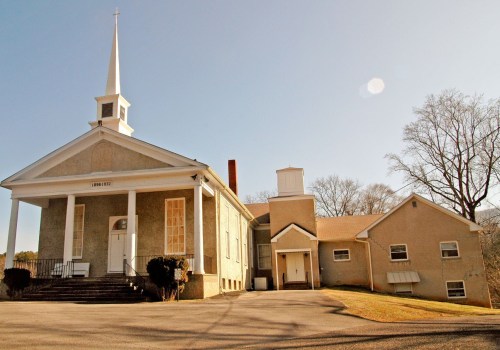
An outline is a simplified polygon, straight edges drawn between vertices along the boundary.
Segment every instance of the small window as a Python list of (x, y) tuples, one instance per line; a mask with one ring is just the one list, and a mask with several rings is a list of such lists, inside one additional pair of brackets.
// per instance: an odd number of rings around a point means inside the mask
[(271, 245), (269, 244), (259, 244), (258, 247), (258, 268), (261, 270), (268, 270), (272, 268), (271, 261)]
[(101, 117), (103, 118), (108, 117), (112, 117), (113, 115), (113, 103), (104, 103), (106, 104), (102, 104), (102, 110)]
[(407, 248), (406, 244), (399, 244), (395, 245), (391, 245), (390, 248), (390, 252), (391, 260), (395, 261), (400, 260), (408, 260)]
[(226, 279), (224, 278), (222, 278), (222, 288), (225, 289), (226, 289)]
[(333, 250), (333, 260), (336, 261), (350, 261), (350, 253), (349, 249), (336, 249), (338, 250)]
[(127, 219), (120, 219), (115, 222), (112, 229), (115, 230), (126, 230), (127, 228)]
[(464, 298), (466, 295), (465, 290), (464, 281), (447, 281), (446, 283), (448, 298)]
[(123, 120), (125, 120), (125, 108), (122, 106), (120, 106), (120, 118)]
[(440, 243), (441, 257), (444, 258), (448, 258), (459, 257), (458, 244), (457, 242), (442, 242)]
[(400, 294), (412, 294), (412, 284), (410, 283), (395, 283), (394, 286), (395, 293)]

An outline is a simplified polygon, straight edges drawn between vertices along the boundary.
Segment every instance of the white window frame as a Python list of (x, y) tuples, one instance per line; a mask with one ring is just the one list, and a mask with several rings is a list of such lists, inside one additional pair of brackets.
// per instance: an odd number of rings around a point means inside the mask
[[(257, 244), (257, 255), (258, 269), (261, 270), (271, 270), (272, 268), (272, 251), (271, 244)], [(260, 257), (261, 259), (260, 252), (260, 247), (262, 246), (268, 246), (269, 248), (269, 267), (263, 267), (261, 266)]]
[[(408, 249), (407, 244), (401, 243), (397, 244), (391, 244), (390, 247), (390, 252), (389, 250), (390, 256), (390, 260), (393, 261), (408, 261), (409, 259)], [(396, 247), (394, 246), (404, 246), (405, 248), (406, 258), (400, 259), (393, 259), (392, 254), (392, 247)]]
[[(444, 259), (453, 259), (460, 258), (460, 253), (459, 248), (458, 241), (442, 241), (444, 242), (440, 242), (440, 248), (441, 258)], [(455, 256), (443, 256), (443, 252), (446, 251), (452, 251), (448, 249), (443, 249), (442, 244), (450, 244), (448, 243), (453, 243), (456, 245), (456, 249), (457, 255)]]
[[(445, 284), (448, 299), (462, 299), (467, 297), (466, 291), (465, 284), (464, 280), (452, 280), (450, 281), (446, 281)], [(448, 283), (455, 283), (458, 282), (462, 283), (463, 289), (463, 296), (451, 296), (449, 295), (450, 291), (450, 289), (448, 285)], [(458, 290), (460, 289), (454, 288), (451, 290)]]
[(238, 263), (240, 262), (240, 248), (241, 250), (240, 243), (240, 236), (241, 232), (240, 227), (239, 216), (237, 213), (234, 215), (235, 221), (235, 234), (236, 252), (236, 256), (235, 258)]
[[(350, 249), (346, 248), (341, 248), (343, 249), (338, 248), (340, 249), (333, 249), (333, 261), (338, 262), (346, 262), (351, 260)], [(340, 251), (347, 251), (347, 259), (336, 259), (335, 252), (339, 252)]]
[[(186, 254), (186, 212), (185, 197), (180, 197), (178, 198), (169, 198), (165, 199), (165, 206), (164, 210), (165, 214), (164, 231), (164, 255), (171, 255), (175, 254), (182, 255)], [(168, 251), (168, 215), (168, 202), (174, 201), (178, 201), (182, 201), (183, 211), (184, 211), (183, 216), (183, 228), (184, 244), (183, 242), (184, 249), (183, 251), (171, 252)]]
[(230, 234), (230, 212), (229, 205), (227, 204), (225, 205), (226, 211), (226, 223), (225, 227), (226, 233), (225, 235), (226, 239), (226, 258), (229, 259), (231, 258), (231, 253)]
[[(72, 259), (82, 259), (83, 253), (83, 244), (84, 230), (85, 224), (84, 226), (85, 216), (85, 205), (83, 204), (76, 204), (75, 207), (73, 234), (72, 256)], [(83, 208), (82, 212), (81, 225), (80, 232), (81, 230), (81, 244), (80, 255), (74, 255), (75, 249), (75, 243), (76, 232), (79, 231), (77, 227), (75, 222), (76, 218), (76, 208)]]

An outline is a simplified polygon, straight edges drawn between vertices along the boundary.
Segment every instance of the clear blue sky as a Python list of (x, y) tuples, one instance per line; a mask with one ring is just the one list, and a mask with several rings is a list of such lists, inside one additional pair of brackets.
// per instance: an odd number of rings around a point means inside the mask
[[(104, 95), (113, 28), (113, 11), (120, 8), (119, 35), (122, 93), (132, 104), (129, 113), (129, 123), (135, 130), (135, 137), (209, 164), (225, 179), (227, 159), (237, 159), (241, 196), (276, 187), (275, 170), (289, 165), (305, 168), (306, 184), (319, 177), (332, 174), (359, 179), (364, 184), (382, 182), (396, 188), (402, 185), (401, 176), (388, 174), (385, 153), (400, 153), (403, 126), (413, 120), (412, 108), (423, 104), (426, 95), (454, 87), (468, 94), (483, 93), (487, 99), (500, 97), (500, 1), (290, 1), (30, 1), (2, 0), (0, 4), (0, 118), (1, 180), (89, 130), (88, 122), (95, 119), (96, 107), (94, 97)], [(20, 211), (17, 250), (37, 250), (39, 217), (39, 208), (23, 204)], [(10, 191), (0, 188), (0, 252), (5, 251), (10, 210)], [(374, 76), (383, 79), (386, 88), (379, 94), (369, 94), (365, 86)]]

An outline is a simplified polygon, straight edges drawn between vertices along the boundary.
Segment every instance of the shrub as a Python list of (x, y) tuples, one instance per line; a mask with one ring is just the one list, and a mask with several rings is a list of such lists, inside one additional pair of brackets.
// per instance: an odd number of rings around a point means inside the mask
[(25, 288), (29, 286), (31, 281), (31, 274), (29, 270), (20, 268), (11, 268), (4, 270), (4, 277), (3, 282), (7, 285), (8, 289), (7, 293), (12, 299), (18, 294)]
[(150, 260), (147, 265), (147, 271), (151, 280), (157, 287), (159, 289), (162, 300), (171, 300), (175, 299), (177, 292), (177, 282), (175, 279), (175, 268), (181, 268), (181, 278), (179, 281), (179, 293), (181, 293), (184, 289), (185, 284), (188, 280), (187, 272), (189, 267), (186, 259), (181, 256), (167, 256), (165, 257), (158, 257)]

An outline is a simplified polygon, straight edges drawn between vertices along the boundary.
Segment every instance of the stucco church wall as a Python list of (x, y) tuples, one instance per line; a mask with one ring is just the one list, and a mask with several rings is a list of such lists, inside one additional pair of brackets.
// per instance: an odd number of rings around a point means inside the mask
[(51, 199), (49, 202), (49, 206), (41, 210), (40, 232), (39, 236), (38, 259), (62, 259), (63, 256), (64, 246), (65, 220), (67, 199)]
[[(392, 292), (394, 287), (387, 283), (387, 272), (404, 271), (415, 271), (419, 274), (421, 281), (413, 284), (413, 294), (439, 300), (459, 302), (490, 307), (490, 302), (478, 234), (470, 231), (468, 225), (420, 201), (416, 202), (415, 208), (410, 201), (368, 232), (373, 262), (374, 289)], [(446, 281), (455, 281), (463, 279), (465, 286), (466, 298), (454, 299), (447, 299)], [(390, 244), (407, 244), (408, 261), (395, 262), (390, 260)], [(441, 258), (440, 243), (445, 241), (458, 241), (459, 258)]]
[(315, 206), (313, 198), (308, 198), (304, 199), (284, 200), (271, 201), (269, 202), (270, 210), (270, 222), (271, 236), (273, 236), (290, 224), (295, 223), (308, 231), (314, 235), (316, 235), (316, 227)]
[[(280, 256), (287, 253), (281, 253), (276, 251), (291, 249), (291, 250), (310, 249), (311, 258), (310, 259), (309, 255), (305, 256), (304, 261), (304, 270), (307, 274), (309, 282), (312, 275), (314, 279), (314, 284), (317, 288), (320, 285), (318, 247), (318, 241), (310, 239), (302, 233), (295, 230), (296, 229), (292, 229), (282, 236), (274, 243), (272, 243), (272, 262), (273, 270), (272, 270), (275, 288), (277, 281), (282, 289), (283, 285), (283, 274), (285, 274), (285, 281), (287, 281), (286, 272), (286, 260)], [(276, 261), (278, 264), (278, 276), (275, 276), (276, 272)], [(311, 259), (312, 259), (313, 272), (311, 275)], [(276, 260), (276, 253), (278, 254), (278, 258)]]
[[(194, 254), (194, 199), (192, 190), (170, 191), (142, 193), (137, 193), (136, 208), (138, 219), (137, 246), (137, 256), (163, 255), (165, 250), (165, 200), (169, 198), (185, 198), (186, 212), (186, 254)], [(101, 276), (107, 273), (108, 260), (109, 216), (127, 216), (128, 195), (109, 195), (107, 196), (85, 197), (77, 197), (75, 203), (85, 205), (82, 259), (74, 259), (74, 261), (90, 262), (90, 276)], [(51, 199), (48, 208), (42, 208), (39, 247), (39, 253), (40, 259), (61, 259), (63, 255), (66, 208), (67, 199)], [(204, 254), (209, 257), (205, 262), (211, 264), (205, 268), (209, 272), (216, 270), (215, 216), (215, 202), (213, 198), (204, 198), (203, 202), (204, 212)], [(140, 262), (145, 265), (147, 261)]]
[[(366, 245), (362, 243), (350, 241), (344, 242), (319, 242), (319, 251), (321, 274), (321, 283), (327, 286), (342, 285), (350, 285), (369, 286), (369, 273), (367, 265), (367, 256)], [(333, 261), (333, 249), (349, 249), (350, 257), (350, 261)]]
[(39, 178), (47, 177), (68, 176), (82, 174), (89, 174), (93, 172), (112, 171), (117, 172), (121, 171), (162, 168), (169, 167), (169, 165), (134, 151), (125, 148), (108, 141), (103, 140), (88, 148), (47, 171), (39, 176)]

